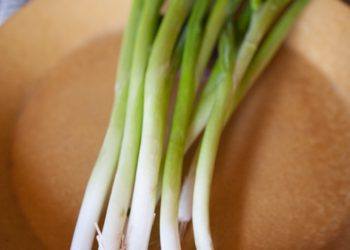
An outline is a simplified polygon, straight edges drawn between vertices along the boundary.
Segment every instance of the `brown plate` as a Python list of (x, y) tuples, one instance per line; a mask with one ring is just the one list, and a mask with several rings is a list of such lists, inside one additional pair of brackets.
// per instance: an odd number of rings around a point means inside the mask
[[(266, 72), (262, 76), (226, 129), (219, 154), (212, 192), (212, 224), (216, 249), (345, 249), (350, 243), (350, 122), (349, 96), (350, 92), (350, 51), (348, 46), (350, 39), (350, 11), (343, 2), (331, 0), (314, 0), (301, 17), (287, 42)], [(76, 45), (60, 63), (52, 63), (47, 73), (32, 73), (34, 77), (22, 78), (16, 75), (9, 78), (0, 77), (5, 87), (0, 92), (7, 102), (0, 106), (5, 115), (0, 117), (5, 129), (3, 152), (5, 171), (12, 165), (13, 181), (19, 204), (31, 229), (49, 249), (63, 249), (68, 246), (85, 183), (97, 154), (107, 122), (112, 98), (113, 82), (120, 32), (101, 32), (99, 37)], [(13, 226), (18, 213), (7, 204), (15, 205), (4, 199), (5, 210), (9, 210), (12, 217), (2, 228)], [(15, 230), (5, 232), (11, 240), (22, 236)], [(190, 232), (186, 239), (186, 249), (193, 248)], [(22, 94), (32, 86), (31, 82), (36, 83), (25, 101)], [(25, 69), (26, 74), (33, 72), (28, 65), (36, 59), (28, 59)], [(27, 229), (20, 227), (23, 234), (29, 234)], [(18, 117), (18, 110), (21, 105), (22, 109)], [(57, 41), (53, 38), (47, 44)], [(37, 244), (33, 249), (41, 248)], [(0, 65), (7, 63), (7, 58)], [(8, 246), (15, 244), (15, 239)]]
[(35, 86), (36, 79), (52, 68), (67, 54), (95, 37), (107, 32), (118, 30), (124, 26), (129, 6), (129, 1), (121, 1), (117, 0), (111, 1), (87, 0), (48, 0), (33, 0), (0, 28), (0, 163), (0, 249), (41, 249), (40, 244), (24, 221), (22, 216), (14, 201), (9, 180), (10, 161), (9, 154), (13, 131), (19, 112), (29, 91)]

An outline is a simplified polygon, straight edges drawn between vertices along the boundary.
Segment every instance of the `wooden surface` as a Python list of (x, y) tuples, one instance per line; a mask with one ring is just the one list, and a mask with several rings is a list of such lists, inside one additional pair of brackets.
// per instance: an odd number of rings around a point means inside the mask
[[(336, 0), (314, 0), (303, 14), (284, 47), (235, 115), (226, 131), (219, 155), (213, 190), (212, 220), (216, 249), (345, 249), (350, 243), (350, 170), (350, 109), (349, 105), (350, 85), (349, 51), (350, 36), (350, 9)], [(116, 1), (106, 1), (105, 6), (99, 1), (45, 1), (36, 0), (0, 29), (0, 56), (0, 124), (2, 128), (0, 153), (0, 212), (0, 245), (6, 249), (45, 249), (44, 245), (50, 249), (63, 249), (67, 247), (86, 180), (97, 153), (106, 126), (111, 103), (114, 73), (120, 36), (118, 29), (125, 21), (125, 11), (121, 11), (120, 20), (116, 23), (114, 9), (121, 10)], [(76, 13), (86, 13), (81, 8), (84, 4), (90, 6), (87, 10), (95, 12), (87, 18), (82, 16), (77, 20)], [(14, 184), (18, 207), (10, 188), (10, 172)], [(193, 248), (190, 232), (186, 239), (186, 249)], [(29, 27), (38, 27), (35, 31), (29, 32)]]

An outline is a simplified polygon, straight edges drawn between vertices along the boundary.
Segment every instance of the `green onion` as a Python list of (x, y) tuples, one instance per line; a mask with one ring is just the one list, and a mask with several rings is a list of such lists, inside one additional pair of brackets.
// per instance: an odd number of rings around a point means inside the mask
[[(237, 107), (255, 81), (266, 67), (276, 53), (286, 37), (290, 29), (303, 8), (310, 0), (298, 0), (290, 6), (286, 12), (274, 26), (262, 44), (257, 53), (254, 57), (240, 85), (235, 93), (234, 102), (228, 115), (227, 120)], [(193, 189), (189, 184), (194, 183), (194, 175), (193, 173), (196, 165), (192, 164), (189, 173), (186, 177), (184, 183), (181, 194), (179, 214), (179, 220), (184, 224), (190, 220), (192, 211), (189, 211), (188, 204), (192, 204), (192, 196), (189, 195)], [(201, 103), (197, 105), (196, 119), (202, 119), (202, 121), (192, 124), (205, 124), (208, 118), (208, 115), (212, 106), (212, 102), (206, 97), (200, 99)], [(191, 131), (199, 131), (193, 134), (195, 135), (189, 137), (188, 145), (191, 145), (194, 139), (190, 138), (196, 138), (205, 125), (197, 125), (199, 126)], [(212, 74), (215, 74), (215, 68), (214, 70)]]
[[(198, 85), (198, 76), (202, 74), (207, 63), (215, 45), (216, 37), (219, 34), (224, 21), (234, 12), (240, 1), (239, 0), (229, 1), (219, 1), (215, 3), (214, 10), (211, 14), (205, 30), (203, 41), (201, 44), (202, 26), (210, 1), (201, 0), (196, 2), (186, 28), (187, 33), (183, 61), (181, 71), (179, 88), (178, 90), (169, 143), (165, 161), (163, 181), (160, 224), (161, 246), (165, 249), (180, 249), (180, 239), (177, 221), (181, 183), (182, 164), (185, 151), (185, 145), (188, 127), (192, 112), (192, 108), (195, 98)], [(198, 56), (198, 52), (200, 45), (201, 49)]]
[(182, 186), (181, 191), (179, 203), (178, 219), (180, 224), (180, 236), (183, 238), (185, 234), (187, 228), (187, 224), (192, 218), (193, 195), (194, 184), (196, 168), (198, 162), (199, 148), (198, 146), (195, 153), (190, 166), (189, 168), (189, 172), (187, 174)]
[(253, 10), (249, 4), (245, 4), (240, 12), (236, 22), (235, 23), (236, 30), (237, 32), (236, 37), (237, 35), (237, 40), (241, 43), (248, 28), (250, 23)]
[(192, 4), (192, 1), (186, 0), (171, 0), (169, 7), (162, 22), (154, 43), (150, 56), (145, 81), (144, 106), (144, 112), (142, 128), (142, 134), (137, 169), (136, 178), (126, 238), (126, 245), (128, 249), (147, 249), (154, 218), (154, 214), (157, 198), (157, 187), (165, 134), (166, 122), (166, 112), (168, 108), (169, 94), (169, 87), (165, 82), (169, 69), (170, 60), (175, 44)]
[[(209, 209), (210, 189), (218, 147), (223, 130), (230, 117), (260, 74), (266, 67), (281, 45), (294, 21), (309, 0), (170, 0), (162, 7), (163, 0), (146, 1), (140, 0), (133, 0), (131, 13), (122, 45), (119, 63), (115, 97), (109, 125), (100, 153), (87, 186), (70, 249), (91, 249), (97, 225), (109, 191), (111, 191), (102, 233), (98, 230), (99, 249), (147, 249), (153, 224), (157, 200), (162, 197), (161, 206), (160, 227), (161, 245), (163, 249), (181, 249), (180, 237), (184, 233), (187, 223), (193, 215), (194, 236), (197, 249), (214, 249), (210, 231)], [(204, 132), (181, 190), (182, 167), (185, 153), (203, 130)], [(207, 83), (201, 92), (199, 85), (215, 48), (219, 49)], [(174, 114), (170, 112), (169, 101), (179, 68), (181, 62), (179, 83), (176, 95)], [(233, 18), (239, 7), (238, 17)], [(126, 224), (129, 207), (131, 212)], [(169, 117), (173, 122), (168, 124)], [(123, 235), (126, 229), (125, 241)], [(162, 18), (160, 12), (165, 13)], [(180, 234), (178, 226), (180, 220)]]
[(199, 53), (197, 67), (196, 71), (197, 75), (197, 80), (199, 79), (205, 70), (208, 62), (212, 54), (212, 51), (215, 46), (222, 28), (227, 20), (237, 8), (242, 0), (216, 0), (212, 9), (209, 16), (208, 22), (205, 29), (203, 37), (203, 42)]
[(117, 171), (108, 206), (102, 233), (99, 240), (100, 249), (119, 249), (123, 234), (125, 222), (130, 203), (135, 175), (140, 142), (142, 123), (144, 80), (150, 49), (151, 49), (158, 24), (160, 8), (163, 0), (154, 0), (152, 1), (145, 1), (140, 20), (140, 24), (137, 33), (132, 66), (131, 71), (129, 93), (127, 103), (124, 133), (119, 161)]
[(71, 250), (91, 249), (94, 240), (95, 232), (95, 225), (99, 220), (108, 193), (111, 186), (119, 155), (123, 133), (124, 125), (130, 73), (130, 69), (132, 62), (135, 40), (135, 35), (139, 22), (139, 18), (143, 3), (143, 0), (134, 0), (131, 11), (126, 31), (123, 38), (117, 72), (116, 88), (115, 99), (108, 128), (97, 160), (86, 188), (73, 237), (71, 245)]
[(226, 120), (228, 120), (231, 115), (245, 96), (253, 84), (271, 61), (274, 56), (283, 43), (296, 19), (299, 15), (306, 5), (310, 0), (293, 0), (295, 1), (291, 4), (283, 15), (277, 22), (264, 40), (249, 66), (245, 75), (238, 87), (232, 100), (228, 114)]
[(221, 37), (220, 42), (220, 46), (219, 57), (221, 69), (225, 74), (222, 82), (217, 88), (215, 102), (209, 117), (208, 123), (201, 142), (196, 173), (193, 195), (193, 222), (195, 241), (197, 249), (213, 249), (213, 245), (210, 233), (209, 220), (209, 199), (210, 187), (214, 166), (217, 151), (222, 130), (223, 131), (226, 112), (226, 107), (230, 96), (232, 85), (233, 62), (235, 61), (231, 59), (236, 57), (236, 49), (235, 40), (233, 32), (233, 27), (230, 21), (227, 27)]
[[(223, 121), (225, 125), (230, 116), (258, 76), (266, 66), (281, 45), (291, 26), (302, 9), (307, 4), (308, 0), (297, 0), (289, 8), (284, 16), (280, 19), (264, 41), (253, 60), (236, 92), (232, 92), (227, 89), (229, 94), (224, 91), (217, 92), (216, 103), (211, 112), (207, 127), (205, 131), (198, 163), (194, 190), (193, 213), (194, 230), (197, 247), (207, 249), (212, 247), (209, 225), (209, 191), (215, 158), (215, 153), (218, 143), (218, 137), (220, 136), (223, 126), (220, 126), (219, 121)], [(224, 94), (228, 97), (224, 106), (223, 104)], [(225, 88), (220, 85), (219, 90)]]
[[(241, 46), (238, 53), (237, 60), (237, 64), (233, 76), (233, 83), (235, 87), (239, 84), (247, 69), (261, 41), (273, 23), (278, 17), (285, 8), (292, 0), (266, 0), (265, 2), (260, 4), (258, 9), (253, 13), (249, 28)], [(233, 92), (235, 89), (233, 87)]]
[[(269, 0), (259, 8), (253, 15), (249, 30), (238, 53), (237, 64), (234, 75), (234, 84), (238, 85), (258, 47), (260, 42), (272, 24), (273, 20), (275, 20), (287, 4), (288, 0), (280, 0), (280, 3), (277, 0)], [(221, 73), (220, 70), (216, 73), (215, 66), (212, 74), (215, 74), (210, 79), (204, 89), (197, 104), (193, 118), (189, 128), (187, 146), (188, 149), (198, 136), (201, 133), (207, 122), (209, 114), (215, 98), (215, 92), (214, 90), (216, 85), (221, 82), (219, 74)], [(260, 29), (257, 23), (264, 22)], [(286, 5), (281, 5), (282, 1), (284, 1)], [(280, 4), (276, 5), (275, 1), (276, 1)], [(241, 60), (240, 58), (245, 58)]]
[(262, 4), (262, 0), (250, 0), (250, 5), (253, 10), (257, 10), (260, 6)]
[(169, 143), (166, 156), (163, 177), (163, 185), (162, 190), (160, 226), (161, 245), (162, 249), (181, 249), (177, 218), (178, 212), (178, 202), (181, 184), (181, 173), (185, 142), (187, 134), (187, 129), (191, 116), (192, 110), (191, 108), (194, 102), (196, 94), (196, 77), (195, 72), (198, 53), (201, 40), (203, 19), (209, 6), (210, 0), (196, 1), (187, 26), (184, 53), (182, 60), (180, 81), (177, 94), (174, 114), (173, 117), (173, 124), (171, 129)]

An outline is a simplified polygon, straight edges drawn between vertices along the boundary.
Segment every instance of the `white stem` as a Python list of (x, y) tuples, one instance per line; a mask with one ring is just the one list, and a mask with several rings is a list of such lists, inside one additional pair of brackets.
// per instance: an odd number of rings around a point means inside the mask
[(109, 191), (110, 189), (118, 160), (124, 126), (127, 96), (128, 96), (130, 70), (133, 53), (136, 30), (139, 22), (139, 14), (142, 8), (143, 0), (133, 0), (132, 6), (125, 34), (123, 36), (120, 56), (117, 69), (116, 94), (110, 121), (103, 144), (86, 188), (71, 245), (71, 250), (89, 250), (92, 248), (95, 236), (95, 229), (94, 224), (98, 222)]
[(179, 205), (179, 209), (178, 218), (181, 224), (182, 223), (186, 223), (186, 224), (191, 220), (192, 216), (193, 195), (194, 185), (195, 175), (198, 158), (198, 149), (193, 159), (191, 164), (190, 169), (184, 181), (181, 192)]
[(103, 239), (104, 247), (110, 250), (119, 250), (123, 236), (123, 232), (128, 209), (130, 204), (136, 169), (140, 143), (143, 109), (144, 81), (148, 60), (149, 54), (157, 27), (159, 8), (163, 0), (154, 0), (145, 2), (140, 19), (140, 24), (137, 30), (130, 80), (129, 93), (127, 103), (125, 125), (121, 150), (117, 173), (114, 182), (107, 210), (101, 238)]
[[(71, 250), (90, 250), (93, 244), (95, 233), (95, 229), (94, 225), (98, 222), (109, 188), (110, 188), (115, 169), (115, 164), (119, 154), (120, 134), (116, 125), (116, 110), (113, 110), (110, 125), (107, 131), (101, 151), (94, 168), (84, 195), (82, 204), (71, 244)], [(119, 151), (116, 153), (116, 148)]]
[(134, 250), (147, 250), (154, 218), (154, 214), (157, 198), (158, 174), (161, 161), (164, 127), (159, 124), (164, 124), (164, 121), (159, 121), (158, 125), (156, 125), (154, 119), (157, 113), (152, 109), (152, 105), (146, 101), (144, 112), (150, 115), (144, 116), (143, 131), (138, 162), (136, 177), (131, 210), (129, 218), (126, 241), (127, 249)]
[(149, 61), (145, 79), (144, 112), (142, 127), (142, 135), (136, 175), (136, 178), (126, 238), (126, 248), (132, 250), (142, 250), (148, 248), (154, 217), (154, 213), (157, 200), (157, 191), (159, 178), (159, 174), (164, 142), (169, 96), (169, 84), (165, 83), (170, 70), (171, 60), (176, 42), (192, 4), (192, 1), (186, 0), (172, 0), (162, 22), (153, 46)]

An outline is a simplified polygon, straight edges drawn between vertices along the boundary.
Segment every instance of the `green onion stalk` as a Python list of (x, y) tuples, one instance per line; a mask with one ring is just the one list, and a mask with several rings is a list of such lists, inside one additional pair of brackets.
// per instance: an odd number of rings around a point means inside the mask
[[(237, 60), (237, 66), (234, 75), (234, 85), (238, 85), (244, 75), (246, 70), (260, 43), (273, 23), (278, 17), (291, 0), (267, 0), (266, 2), (260, 5), (259, 9), (253, 12), (252, 15), (249, 28), (240, 48)], [(215, 98), (215, 91), (212, 91), (220, 81), (208, 81), (208, 82), (203, 91), (197, 106), (196, 105), (195, 112), (189, 129), (188, 144), (187, 142), (188, 147), (193, 143), (205, 126), (212, 106), (213, 101)], [(215, 67), (213, 72), (215, 74)]]
[(162, 0), (145, 1), (140, 19), (140, 23), (137, 32), (131, 69), (129, 93), (127, 102), (125, 124), (121, 149), (117, 170), (110, 198), (108, 205), (102, 233), (99, 238), (99, 244), (100, 250), (107, 249), (119, 249), (123, 235), (124, 227), (131, 198), (135, 175), (141, 135), (144, 86), (144, 79), (150, 52), (158, 25), (159, 16)]
[(175, 108), (168, 147), (166, 155), (164, 168), (160, 219), (160, 226), (161, 246), (165, 249), (181, 249), (181, 242), (178, 225), (178, 219), (179, 198), (181, 187), (182, 166), (185, 150), (188, 127), (192, 113), (192, 109), (195, 99), (200, 77), (203, 73), (216, 42), (218, 36), (224, 23), (239, 5), (240, 0), (222, 0), (215, 2), (214, 6), (204, 31), (203, 40), (201, 41), (205, 16), (210, 5), (210, 1), (204, 0), (196, 2), (193, 9), (186, 28), (186, 39), (179, 86), (177, 94)]
[[(193, 220), (196, 245), (198, 249), (213, 249), (210, 233), (209, 222), (209, 201), (210, 187), (215, 161), (219, 138), (223, 128), (230, 116), (252, 85), (252, 84), (267, 65), (282, 43), (295, 19), (309, 0), (296, 0), (288, 9), (276, 24), (264, 41), (247, 70), (242, 81), (237, 87), (233, 84), (230, 90), (227, 86), (226, 91), (223, 85), (229, 83), (225, 82), (218, 87), (216, 95), (215, 103), (211, 111), (207, 126), (205, 130), (203, 139), (201, 145), (197, 168), (195, 176), (193, 203)], [(241, 61), (237, 60), (236, 65)]]
[[(211, 72), (208, 82), (203, 90), (200, 94), (200, 97), (193, 113), (192, 121), (189, 127), (190, 132), (186, 142), (186, 151), (190, 148), (194, 141), (204, 128), (209, 116), (210, 111), (213, 105), (213, 100), (215, 95), (215, 91), (217, 87), (223, 80), (225, 76), (225, 72), (222, 72), (220, 60), (217, 59)], [(184, 183), (181, 189), (181, 193), (179, 203), (178, 219), (180, 223), (180, 233), (183, 237), (187, 227), (187, 223), (192, 219), (192, 205), (193, 189), (195, 174), (195, 169), (198, 157), (194, 157), (191, 163), (189, 171), (184, 181)], [(251, 13), (251, 9), (249, 4), (246, 4), (241, 12), (237, 21), (237, 39), (244, 35), (249, 24)], [(220, 9), (221, 11), (212, 12), (212, 17), (214, 14), (219, 17), (211, 19), (217, 19), (228, 13), (227, 8), (221, 8), (221, 4), (222, 3), (216, 2), (219, 4), (220, 8), (217, 7), (213, 9)], [(235, 7), (230, 14), (232, 18), (235, 11)], [(237, 1), (235, 6), (236, 8), (241, 1)], [(208, 26), (212, 26), (213, 22), (209, 22)], [(214, 27), (209, 28), (206, 30), (214, 30)], [(215, 30), (221, 30), (218, 26)], [(198, 148), (195, 155), (198, 155)], [(223, 25), (222, 21), (219, 25)]]
[(198, 162), (199, 148), (198, 146), (197, 148), (190, 164), (188, 172), (181, 188), (181, 191), (179, 200), (178, 221), (179, 221), (180, 237), (182, 238), (184, 237), (187, 230), (187, 226), (190, 221), (191, 221), (192, 217), (193, 197), (193, 193), (195, 177), (196, 167)]
[[(267, 0), (264, 2), (258, 4), (258, 8), (253, 13), (249, 28), (237, 55), (237, 64), (233, 76), (233, 84), (236, 88), (241, 81), (256, 51), (260, 43), (272, 25), (278, 17), (292, 0)], [(234, 87), (231, 91), (235, 91)]]
[(169, 84), (166, 84), (166, 78), (169, 71), (170, 60), (178, 37), (192, 5), (192, 1), (186, 0), (171, 0), (167, 11), (162, 21), (151, 52), (145, 78), (145, 84), (143, 116), (141, 141), (134, 189), (129, 219), (126, 236), (126, 245), (127, 249), (136, 250), (147, 249), (154, 219), (154, 212), (157, 200), (157, 190), (159, 175), (159, 171), (161, 162), (166, 125), (166, 121), (170, 90)]
[(232, 98), (232, 102), (229, 107), (229, 111), (226, 118), (226, 123), (230, 117), (243, 99), (254, 83), (261, 74), (266, 68), (276, 54), (279, 49), (282, 45), (297, 18), (310, 0), (295, 0), (288, 8), (283, 15), (276, 23), (271, 30), (267, 35), (257, 52), (248, 68), (242, 81), (237, 88), (234, 94), (234, 98)]
[(263, 0), (250, 0), (250, 5), (253, 10), (257, 10), (262, 3)]
[(249, 26), (253, 10), (250, 4), (244, 3), (246, 4), (243, 4), (242, 8), (239, 14), (237, 19), (235, 21), (235, 25), (237, 40), (240, 44), (241, 43)]
[(236, 44), (231, 20), (220, 38), (219, 53), (219, 58), (222, 72), (226, 72), (222, 82), (217, 88), (215, 102), (210, 113), (209, 119), (201, 142), (195, 178), (193, 194), (193, 220), (195, 241), (197, 249), (213, 249), (213, 245), (209, 228), (209, 220), (206, 219), (209, 214), (209, 201), (210, 183), (212, 178), (213, 168), (220, 139), (221, 133), (224, 127), (224, 123), (226, 112), (226, 107), (229, 100), (232, 84), (232, 76), (235, 60), (231, 59), (236, 57)]
[(161, 249), (181, 249), (181, 243), (179, 234), (177, 218), (178, 210), (178, 201), (181, 184), (181, 173), (185, 142), (187, 134), (187, 128), (190, 120), (193, 103), (195, 99), (197, 86), (195, 78), (195, 71), (199, 48), (201, 40), (203, 23), (210, 1), (208, 0), (196, 1), (191, 14), (187, 25), (184, 52), (181, 67), (181, 72), (172, 125), (165, 161), (163, 176), (163, 182), (161, 196), (160, 231)]
[[(188, 129), (190, 131), (195, 131), (195, 135), (192, 134), (192, 132), (188, 133), (186, 140), (185, 148), (185, 152), (187, 152), (194, 142), (197, 137), (199, 136), (206, 124), (209, 114), (211, 108), (213, 104), (211, 99), (202, 98), (210, 93), (205, 93), (210, 90), (215, 92), (216, 88), (223, 80), (224, 74), (221, 68), (220, 64), (218, 59), (215, 64), (209, 77), (208, 82), (205, 88), (202, 92), (200, 97), (201, 97), (194, 110), (194, 118), (197, 118), (197, 121), (194, 125), (197, 125), (197, 127), (193, 127), (193, 117), (192, 122)], [(192, 160), (188, 174), (187, 174), (182, 187), (180, 196), (179, 201), (178, 220), (180, 224), (180, 236), (184, 236), (188, 223), (192, 217), (192, 208), (193, 188), (198, 155), (198, 149), (197, 147), (195, 155)], [(212, 88), (208, 88), (207, 85), (212, 86)]]
[[(215, 90), (217, 86), (221, 83), (225, 73), (221, 71), (220, 64), (219, 60), (216, 60), (208, 81), (204, 88), (200, 94), (200, 97), (195, 108), (191, 123), (189, 129), (189, 136), (187, 141), (186, 148), (187, 150), (191, 146), (205, 126), (208, 119), (209, 114), (213, 104), (213, 100), (215, 95)], [(237, 35), (236, 33), (237, 40), (242, 40), (242, 36), (245, 34), (251, 18), (251, 14), (252, 10), (249, 4), (246, 4), (240, 14), (238, 19), (236, 23), (237, 29)], [(226, 9), (221, 10), (226, 12)], [(218, 12), (217, 15), (220, 15)]]
[(98, 222), (109, 191), (111, 186), (117, 163), (123, 135), (126, 107), (126, 102), (128, 94), (129, 84), (130, 70), (132, 62), (135, 40), (135, 36), (139, 23), (139, 19), (144, 0), (134, 0), (128, 22), (126, 31), (123, 37), (120, 57), (117, 70), (117, 74), (115, 98), (107, 131), (97, 160), (94, 167), (86, 188), (76, 225), (71, 245), (71, 250), (80, 250), (91, 249), (93, 244), (95, 233), (95, 224)]
[(199, 80), (206, 68), (209, 60), (212, 54), (212, 52), (217, 43), (218, 38), (224, 25), (229, 17), (235, 12), (238, 6), (243, 0), (216, 0), (211, 9), (205, 29), (203, 37), (203, 41), (201, 45), (196, 68), (196, 79)]

